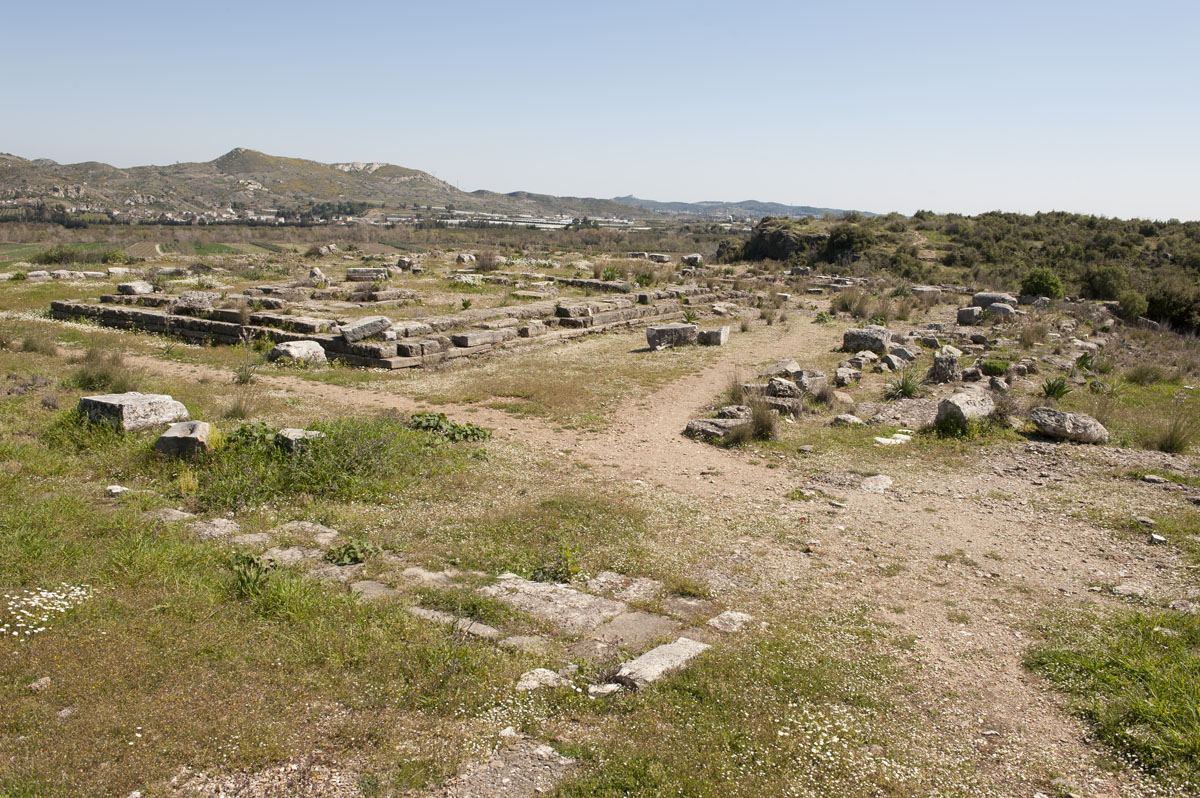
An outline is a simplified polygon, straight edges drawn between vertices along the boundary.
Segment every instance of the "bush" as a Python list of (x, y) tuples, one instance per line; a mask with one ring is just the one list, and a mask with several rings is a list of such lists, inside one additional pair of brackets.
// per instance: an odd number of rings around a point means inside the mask
[(476, 271), (487, 272), (498, 270), (500, 264), (499, 257), (495, 251), (489, 250), (484, 250), (477, 254), (475, 267)]
[(1119, 314), (1124, 318), (1128, 320), (1135, 320), (1146, 315), (1148, 308), (1148, 302), (1145, 296), (1138, 291), (1130, 289), (1121, 293), (1119, 297)]
[(1011, 365), (1010, 360), (1000, 359), (986, 359), (980, 365), (980, 369), (985, 376), (1002, 376), (1007, 372)]
[(41, 354), (49, 356), (53, 356), (57, 354), (57, 349), (56, 342), (52, 339), (43, 335), (27, 336), (22, 339), (21, 348), (21, 352)]
[(1044, 322), (1033, 322), (1023, 326), (1020, 331), (1019, 340), (1021, 347), (1027, 349), (1032, 348), (1035, 344), (1043, 342), (1047, 337), (1049, 330), (1048, 325)]
[(1047, 267), (1037, 267), (1026, 273), (1021, 284), (1021, 291), (1022, 295), (1039, 296), (1044, 296), (1054, 299), (1061, 298), (1063, 294), (1062, 283), (1054, 271)]
[(751, 413), (750, 425), (753, 437), (758, 440), (773, 440), (776, 436), (778, 417), (778, 413), (764, 402), (760, 401), (753, 401), (750, 403)]
[(1161, 368), (1152, 364), (1144, 363), (1133, 367), (1126, 371), (1124, 375), (1125, 380), (1143, 387), (1153, 385), (1160, 382), (1165, 381), (1166, 377)]

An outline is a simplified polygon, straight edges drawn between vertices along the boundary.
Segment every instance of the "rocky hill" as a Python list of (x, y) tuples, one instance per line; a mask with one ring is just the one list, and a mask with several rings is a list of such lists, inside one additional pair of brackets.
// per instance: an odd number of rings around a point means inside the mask
[(326, 164), (304, 159), (275, 156), (239, 147), (209, 162), (121, 168), (93, 161), (66, 165), (46, 159), (30, 160), (0, 153), (0, 201), (21, 204), (40, 200), (93, 210), (135, 210), (144, 213), (201, 214), (235, 208), (288, 210), (332, 203), (358, 203), (384, 212), (427, 206), (510, 214), (643, 218), (663, 216), (754, 218), (768, 212), (778, 215), (818, 215), (830, 209), (753, 202), (731, 203), (661, 203), (629, 197), (608, 200), (516, 192), (505, 194), (486, 191), (465, 192), (425, 172), (388, 163), (364, 162)]

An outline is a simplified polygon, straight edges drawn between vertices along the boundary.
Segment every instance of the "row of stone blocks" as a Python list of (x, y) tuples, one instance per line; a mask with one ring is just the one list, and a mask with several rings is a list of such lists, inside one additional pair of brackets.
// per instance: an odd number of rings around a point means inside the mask
[[(415, 367), (480, 353), (517, 338), (537, 338), (550, 334), (557, 326), (577, 328), (558, 332), (560, 338), (644, 320), (678, 315), (678, 307), (673, 304), (637, 306), (624, 299), (623, 307), (613, 307), (614, 303), (594, 303), (580, 306), (589, 314), (576, 317), (587, 323), (561, 324), (569, 318), (532, 319), (520, 326), (515, 318), (481, 323), (491, 329), (475, 329), (444, 335), (433, 335), (429, 326), (419, 322), (401, 326), (401, 333), (414, 335), (393, 340), (346, 340), (354, 326), (366, 326), (370, 331), (368, 338), (383, 331), (368, 327), (375, 319), (392, 325), (383, 317), (373, 317), (344, 328), (340, 334), (327, 333), (331, 323), (327, 320), (265, 312), (248, 314), (249, 324), (240, 324), (243, 315), (239, 310), (217, 309), (210, 312), (214, 318), (175, 314), (162, 310), (117, 304), (95, 305), (65, 301), (51, 302), (51, 316), (65, 320), (85, 318), (105, 326), (163, 334), (176, 334), (194, 340), (208, 340), (232, 344), (263, 337), (278, 343), (308, 340), (318, 343), (328, 354), (352, 365), (392, 369)], [(614, 309), (592, 311), (606, 306)]]

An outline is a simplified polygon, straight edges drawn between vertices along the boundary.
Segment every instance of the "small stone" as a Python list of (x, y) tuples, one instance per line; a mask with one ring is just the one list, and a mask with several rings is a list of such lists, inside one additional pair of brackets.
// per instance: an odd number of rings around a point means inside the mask
[(50, 677), (46, 676), (47, 677), (42, 677), (33, 682), (28, 685), (29, 690), (35, 693), (39, 693), (44, 691), (49, 688), (51, 681)]
[(553, 671), (543, 668), (539, 668), (523, 673), (516, 685), (516, 691), (526, 692), (546, 687), (556, 688), (569, 686), (570, 682)]
[(268, 360), (272, 361), (281, 360), (308, 365), (324, 365), (327, 361), (327, 356), (323, 347), (317, 341), (295, 341), (281, 342), (274, 347), (268, 355)]
[(1167, 538), (1161, 535), (1157, 534), (1150, 534), (1150, 543), (1153, 545), (1161, 545), (1167, 543)]
[(865, 491), (879, 494), (883, 494), (892, 486), (893, 482), (891, 477), (884, 475), (874, 475), (864, 479), (861, 484), (861, 488)]
[(1138, 516), (1135, 520), (1140, 524), (1144, 526), (1151, 527), (1157, 526), (1157, 521), (1151, 518), (1144, 516)]
[(599, 685), (590, 685), (588, 688), (588, 696), (595, 698), (604, 697), (620, 691), (622, 685), (615, 683), (608, 683)]
[(1134, 583), (1123, 583), (1112, 587), (1112, 593), (1119, 596), (1141, 598), (1146, 596), (1148, 592), (1147, 588), (1142, 585)]
[(129, 488), (114, 484), (106, 487), (105, 492), (108, 497), (113, 498), (117, 497), (125, 493), (129, 492)]
[(77, 712), (76, 708), (72, 707), (66, 707), (56, 712), (57, 719), (64, 720)]
[(1153, 474), (1147, 474), (1142, 477), (1142, 481), (1152, 484), (1165, 484), (1169, 483), (1169, 480), (1161, 476)]
[(862, 425), (866, 422), (856, 416), (851, 414), (840, 414), (833, 419), (832, 424), (842, 426), (853, 426)]

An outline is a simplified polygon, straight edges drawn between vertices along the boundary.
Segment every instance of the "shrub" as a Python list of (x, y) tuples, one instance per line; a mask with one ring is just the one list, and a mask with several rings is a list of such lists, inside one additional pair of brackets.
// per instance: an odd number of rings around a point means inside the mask
[(740, 372), (735, 369), (730, 378), (724, 398), (726, 403), (730, 405), (741, 405), (744, 400), (744, 391), (743, 384)]
[(765, 307), (760, 310), (760, 318), (765, 321), (768, 326), (773, 325), (777, 315), (776, 310), (771, 307)]
[(44, 335), (39, 335), (35, 336), (27, 336), (22, 339), (21, 352), (41, 354), (49, 356), (53, 356), (57, 354), (57, 347), (54, 340)]
[(1128, 320), (1135, 320), (1140, 317), (1144, 317), (1148, 310), (1148, 302), (1145, 296), (1138, 291), (1130, 289), (1119, 294), (1119, 312), (1122, 317)]
[(980, 369), (985, 376), (1002, 376), (1007, 372), (1011, 365), (1010, 360), (994, 358), (985, 360), (980, 365)]
[(1022, 348), (1027, 349), (1031, 348), (1036, 344), (1045, 341), (1049, 331), (1049, 326), (1044, 322), (1033, 322), (1022, 326), (1019, 336), (1019, 342)]
[(1022, 280), (1021, 291), (1022, 295), (1039, 296), (1044, 296), (1054, 299), (1062, 297), (1063, 293), (1062, 283), (1053, 270), (1047, 267), (1037, 267), (1026, 273)]
[(1143, 363), (1135, 366), (1126, 371), (1124, 375), (1125, 380), (1134, 384), (1145, 387), (1164, 381), (1166, 377), (1162, 369), (1155, 365), (1147, 363)]
[(475, 266), (476, 270), (482, 272), (488, 272), (498, 270), (500, 263), (499, 258), (496, 252), (492, 250), (485, 250), (478, 253)]
[(692, 324), (697, 322), (698, 318), (697, 312), (691, 308), (685, 308), (683, 311), (683, 318), (686, 323)]
[(821, 324), (829, 324), (834, 320), (828, 311), (819, 311), (814, 319), (814, 323)]
[(1059, 400), (1072, 390), (1069, 386), (1066, 379), (1062, 376), (1045, 380), (1042, 385), (1042, 395), (1048, 399)]

